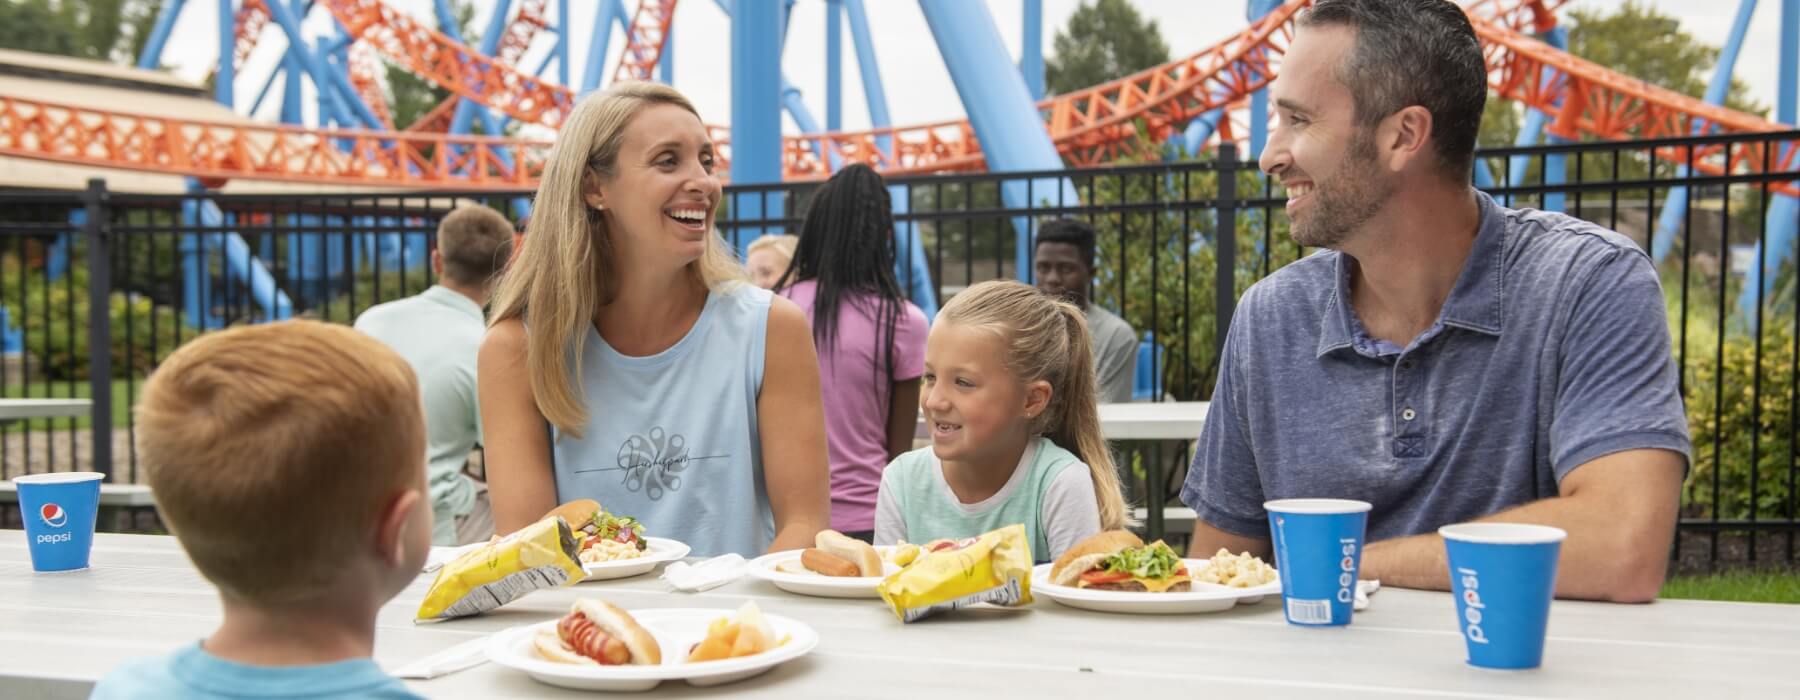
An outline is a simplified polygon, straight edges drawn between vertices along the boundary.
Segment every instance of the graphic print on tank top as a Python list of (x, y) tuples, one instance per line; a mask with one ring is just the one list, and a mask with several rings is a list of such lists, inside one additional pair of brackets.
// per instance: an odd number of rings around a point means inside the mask
[(618, 451), (615, 465), (573, 470), (578, 473), (587, 472), (621, 472), (621, 485), (631, 492), (640, 492), (653, 501), (661, 499), (666, 493), (679, 491), (683, 484), (683, 474), (692, 463), (710, 460), (730, 459), (730, 454), (691, 456), (686, 438), (679, 434), (671, 434), (659, 426), (654, 426), (645, 434), (631, 434), (621, 445)]

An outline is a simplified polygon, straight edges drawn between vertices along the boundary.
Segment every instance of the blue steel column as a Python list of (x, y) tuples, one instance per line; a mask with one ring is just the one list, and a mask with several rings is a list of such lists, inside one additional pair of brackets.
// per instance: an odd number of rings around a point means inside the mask
[[(1249, 127), (1250, 133), (1250, 148), (1248, 159), (1252, 162), (1256, 161), (1268, 141), (1268, 125), (1270, 112), (1267, 87), (1255, 91), (1251, 94)], [(1261, 20), (1281, 4), (1281, 0), (1247, 0), (1247, 19), (1253, 23)], [(1265, 49), (1258, 50), (1265, 53)]]
[[(1729, 93), (1734, 67), (1756, 6), (1756, 0), (1741, 0), (1726, 43), (1723, 47), (1703, 100), (1709, 105), (1722, 105)], [(1667, 255), (1686, 213), (1687, 201), (1687, 187), (1678, 186), (1669, 188), (1651, 246), (1653, 260), (1660, 261)], [(1683, 166), (1677, 169), (1677, 178), (1685, 178), (1690, 172)], [(1749, 295), (1754, 305), (1754, 290)], [(1750, 280), (1757, 276), (1752, 271)], [(1695, 135), (1705, 135), (1697, 130)]]
[(234, 109), (234, 98), (233, 89), (235, 78), (234, 56), (235, 50), (235, 11), (231, 0), (218, 0), (219, 58), (214, 87), (215, 100), (229, 109)]
[(842, 0), (826, 0), (826, 27), (826, 129), (833, 132), (842, 130), (842, 36), (843, 10)]
[[(782, 179), (781, 146), (781, 85), (780, 48), (782, 3), (778, 0), (737, 0), (732, 17), (731, 42), (731, 128), (732, 150), (731, 176), (734, 185), (777, 183)], [(739, 196), (731, 205), (735, 217), (745, 219), (775, 218), (780, 215), (781, 201), (771, 198), (765, 211), (762, 195)], [(758, 227), (739, 235), (739, 254), (762, 230)]]
[[(867, 105), (872, 129), (892, 126), (883, 84), (864, 5), (862, 0), (844, 0), (860, 72), (861, 82)], [(877, 139), (877, 147), (892, 154), (891, 138), (881, 137)]]
[(187, 0), (167, 0), (160, 10), (149, 37), (138, 59), (137, 67), (152, 70), (159, 68), (161, 56), (174, 26)]
[(1025, 81), (1027, 89), (1033, 100), (1042, 100), (1045, 94), (1045, 72), (1042, 48), (1042, 0), (1023, 0), (1023, 24), (1021, 38), (1021, 48), (1020, 71)]
[[(920, 0), (920, 4), (992, 171), (1060, 170), (1064, 166), (1024, 81), (1012, 65), (997, 28), (984, 3), (955, 0)], [(1041, 183), (1020, 181), (1004, 182), (1001, 191), (1009, 209), (1029, 207), (1028, 192), (1053, 201), (1060, 185), (1066, 201), (1077, 202), (1080, 198), (1069, 183), (1047, 178)], [(1032, 243), (1027, 222), (1016, 218), (1015, 273), (1021, 279), (1029, 279)]]
[[(487, 109), (472, 100), (465, 98), (458, 101), (452, 120), (450, 134), (469, 134), (473, 120), (478, 116), (481, 120), (484, 134), (490, 136), (500, 136), (498, 123)], [(507, 28), (511, 0), (497, 0), (487, 29), (483, 34), (479, 51), (482, 56), (490, 58), (496, 55), (500, 40)], [(462, 44), (459, 28), (455, 34), (445, 34)], [(448, 24), (455, 25), (454, 20)]]
[(674, 27), (672, 22), (664, 37), (663, 46), (658, 58), (658, 69), (659, 81), (666, 85), (673, 85), (674, 44), (673, 39)]
[(596, 13), (580, 92), (584, 94), (598, 89), (604, 76), (604, 69), (609, 47), (613, 24), (627, 22), (628, 15), (621, 0), (600, 0)]
[[(1749, 318), (1755, 321), (1755, 290), (1758, 284), (1764, 285), (1765, 297), (1777, 279), (1780, 267), (1788, 261), (1791, 247), (1800, 227), (1800, 200), (1789, 195), (1773, 195), (1766, 218), (1767, 246), (1772, 252), (1766, 261), (1766, 267), (1759, 272), (1753, 267), (1741, 294), (1739, 304)], [(1796, 91), (1800, 89), (1800, 20), (1800, 0), (1784, 0), (1781, 5), (1776, 120), (1790, 127), (1796, 126)], [(1764, 259), (1760, 242), (1756, 259)]]
[(554, 48), (554, 54), (557, 58), (559, 68), (558, 83), (566, 87), (572, 87), (571, 78), (570, 55), (570, 40), (573, 26), (569, 14), (569, 0), (557, 0), (557, 41)]

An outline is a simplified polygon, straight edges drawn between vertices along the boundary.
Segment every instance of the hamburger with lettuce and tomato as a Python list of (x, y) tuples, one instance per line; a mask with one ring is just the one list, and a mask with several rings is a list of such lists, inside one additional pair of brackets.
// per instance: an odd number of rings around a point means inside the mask
[(1183, 561), (1175, 551), (1160, 540), (1147, 545), (1133, 533), (1123, 530), (1104, 531), (1079, 543), (1062, 554), (1052, 565), (1051, 578), (1053, 584), (1086, 589), (1137, 592), (1183, 592), (1191, 590), (1191, 579)]

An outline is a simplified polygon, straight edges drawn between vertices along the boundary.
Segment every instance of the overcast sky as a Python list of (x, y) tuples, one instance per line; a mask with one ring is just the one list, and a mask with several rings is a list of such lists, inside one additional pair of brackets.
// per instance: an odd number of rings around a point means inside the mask
[[(964, 117), (962, 105), (917, 3), (909, 0), (866, 0), (892, 120), (900, 125)], [(709, 123), (728, 123), (730, 115), (729, 23), (713, 0), (687, 0), (678, 4), (674, 35), (675, 85), (689, 95)], [(1246, 25), (1243, 0), (1134, 0), (1141, 13), (1157, 22), (1173, 58), (1193, 54), (1242, 29)], [(821, 124), (825, 113), (824, 87), (825, 1), (800, 0), (793, 11), (783, 67)], [(163, 59), (185, 77), (198, 80), (211, 70), (217, 57), (216, 2), (189, 2)], [(1760, 2), (1735, 73), (1760, 102), (1773, 105), (1776, 86), (1779, 1)], [(1712, 44), (1724, 43), (1738, 3), (1731, 0), (1647, 0), (1650, 4), (1679, 17), (1686, 31)], [(273, 24), (235, 84), (239, 111), (248, 110), (285, 45)], [(845, 32), (843, 119), (847, 130), (869, 125), (849, 31)], [(985, 0), (1011, 56), (1019, 56), (1022, 0)], [(571, 0), (572, 26), (577, 28), (572, 64), (577, 85), (588, 47), (596, 1)], [(1044, 0), (1044, 54), (1053, 53), (1052, 37), (1078, 5), (1078, 0)], [(434, 27), (430, 0), (386, 0)], [(1607, 9), (1623, 4), (1624, 0), (1575, 0), (1568, 7)], [(553, 41), (541, 36), (524, 63), (533, 69)], [(625, 41), (615, 29), (605, 75), (610, 76)], [(484, 28), (495, 2), (476, 0), (476, 28)], [(309, 32), (323, 32), (330, 26), (325, 11), (318, 9), (307, 24)], [(258, 115), (274, 119), (279, 90)], [(786, 131), (796, 132), (792, 121), (785, 121)]]

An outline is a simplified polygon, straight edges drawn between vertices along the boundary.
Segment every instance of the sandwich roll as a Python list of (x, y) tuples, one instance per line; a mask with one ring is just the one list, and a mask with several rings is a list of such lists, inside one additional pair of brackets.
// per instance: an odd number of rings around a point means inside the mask
[(1087, 539), (1066, 550), (1052, 565), (1051, 576), (1052, 582), (1058, 585), (1076, 587), (1081, 575), (1097, 566), (1107, 558), (1124, 549), (1142, 547), (1146, 545), (1137, 535), (1125, 530), (1114, 530), (1102, 532)]
[(533, 639), (534, 646), (540, 655), (551, 661), (583, 665), (660, 665), (661, 651), (654, 637), (622, 609), (599, 599), (583, 598), (576, 601), (569, 613), (559, 620), (554, 630), (541, 630)]

